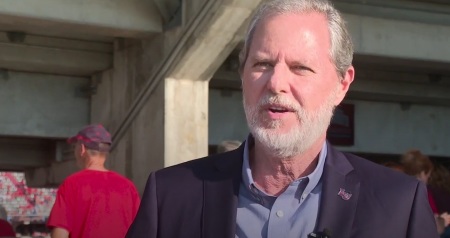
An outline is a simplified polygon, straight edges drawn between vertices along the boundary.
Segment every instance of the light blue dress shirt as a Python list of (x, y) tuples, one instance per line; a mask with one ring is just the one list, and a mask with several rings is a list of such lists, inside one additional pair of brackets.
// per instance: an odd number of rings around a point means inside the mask
[(320, 153), (317, 166), (313, 172), (307, 176), (298, 179), (292, 182), (284, 192), (277, 197), (269, 195), (258, 189), (255, 185), (253, 180), (252, 173), (249, 163), (249, 147), (253, 146), (250, 141), (254, 138), (248, 138), (245, 143), (242, 172), (242, 181), (240, 185), (236, 223), (236, 238), (255, 238), (259, 237), (266, 238), (307, 238), (307, 235), (314, 231), (318, 214), (322, 184), (321, 179), (327, 152), (327, 144), (325, 142)]

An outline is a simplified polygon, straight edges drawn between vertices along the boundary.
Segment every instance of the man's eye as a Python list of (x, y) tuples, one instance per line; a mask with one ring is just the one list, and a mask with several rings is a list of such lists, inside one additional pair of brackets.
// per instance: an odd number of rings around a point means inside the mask
[(315, 73), (311, 68), (301, 65), (297, 65), (299, 66), (295, 66), (291, 67), (291, 70), (301, 72), (309, 71), (310, 72)]
[(268, 62), (258, 62), (254, 64), (254, 67), (259, 68), (268, 68), (272, 67), (272, 64)]

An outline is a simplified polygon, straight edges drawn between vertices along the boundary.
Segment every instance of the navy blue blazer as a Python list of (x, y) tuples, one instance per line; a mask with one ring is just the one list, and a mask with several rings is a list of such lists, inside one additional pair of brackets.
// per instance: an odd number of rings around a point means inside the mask
[[(436, 224), (428, 200), (425, 185), (416, 179), (350, 154), (340, 152), (328, 145), (328, 153), (322, 177), (323, 187), (316, 229), (318, 231), (328, 230), (333, 238), (438, 238)], [(236, 150), (187, 162), (151, 173), (146, 186), (137, 215), (127, 234), (127, 238), (235, 238), (236, 215), (244, 147), (243, 145)]]

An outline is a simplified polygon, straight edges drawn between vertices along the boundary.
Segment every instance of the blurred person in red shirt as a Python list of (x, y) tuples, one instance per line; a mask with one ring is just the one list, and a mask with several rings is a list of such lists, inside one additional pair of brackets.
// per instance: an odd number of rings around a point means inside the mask
[[(412, 149), (403, 154), (401, 158), (401, 163), (403, 167), (405, 173), (415, 177), (419, 180), (428, 185), (432, 173), (435, 167), (429, 157), (423, 154), (418, 150)], [(446, 227), (450, 225), (450, 215), (446, 212), (442, 213), (438, 211), (434, 198), (429, 188), (428, 189), (428, 199), (432, 210), (435, 216), (437, 227), (439, 234), (443, 233)]]
[(1, 205), (0, 206), (0, 236), (1, 238), (12, 237), (16, 237), (16, 232), (15, 234), (14, 229), (12, 226), (7, 220), (7, 212), (5, 208)]
[(91, 125), (86, 127), (73, 137), (68, 139), (69, 143), (74, 144), (74, 153), (78, 164), (83, 170), (72, 175), (65, 179), (58, 190), (56, 200), (49, 217), (47, 226), (52, 229), (51, 238), (117, 238), (123, 238), (132, 222), (137, 212), (140, 203), (140, 199), (136, 188), (132, 182), (118, 173), (108, 170), (103, 166), (106, 160), (110, 150), (111, 142), (111, 136), (102, 125)]

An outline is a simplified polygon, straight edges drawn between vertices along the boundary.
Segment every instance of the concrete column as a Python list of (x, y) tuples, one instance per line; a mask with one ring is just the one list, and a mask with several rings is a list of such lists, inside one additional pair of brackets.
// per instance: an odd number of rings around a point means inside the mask
[(110, 160), (110, 168), (124, 174), (133, 180), (139, 189), (143, 189), (148, 176), (151, 171), (183, 162), (207, 155), (208, 149), (208, 80), (196, 80), (168, 78), (159, 83), (145, 105), (140, 111), (133, 123), (131, 129), (121, 140), (117, 141), (116, 149), (113, 150)]
[(164, 126), (165, 128), (165, 155), (164, 166), (169, 166), (208, 155), (208, 149), (208, 81), (200, 81), (184, 79), (180, 80), (169, 78), (165, 80), (165, 104), (166, 114)]
[(87, 1), (83, 0), (74, 1), (68, 0), (51, 0), (31, 1), (26, 3), (10, 0), (0, 1), (0, 19), (3, 29), (14, 29), (26, 32), (36, 32), (37, 29), (44, 29), (45, 35), (58, 35), (71, 36), (75, 38), (82, 38), (87, 35), (94, 36), (133, 37), (145, 38), (162, 31), (162, 20), (152, 1), (132, 0), (91, 0)]
[(208, 152), (208, 84), (213, 74), (243, 37), (243, 27), (260, 0), (231, 0), (217, 1), (195, 0), (185, 7), (185, 25), (165, 32), (150, 40), (116, 40), (114, 52), (114, 68), (104, 72), (94, 79), (97, 84), (97, 93), (92, 97), (91, 122), (102, 122), (113, 134), (114, 145), (108, 164), (110, 168), (132, 179), (138, 189), (142, 192), (150, 172), (186, 161), (205, 156)]

